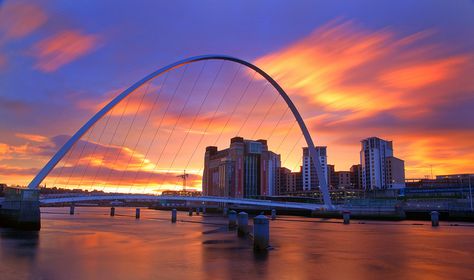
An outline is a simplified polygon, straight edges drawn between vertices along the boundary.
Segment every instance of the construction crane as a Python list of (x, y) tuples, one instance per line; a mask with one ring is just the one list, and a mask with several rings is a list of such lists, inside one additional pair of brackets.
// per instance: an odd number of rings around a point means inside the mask
[(186, 173), (186, 170), (184, 170), (182, 175), (175, 176), (183, 179), (183, 191), (186, 191), (186, 183), (187, 177), (190, 175)]

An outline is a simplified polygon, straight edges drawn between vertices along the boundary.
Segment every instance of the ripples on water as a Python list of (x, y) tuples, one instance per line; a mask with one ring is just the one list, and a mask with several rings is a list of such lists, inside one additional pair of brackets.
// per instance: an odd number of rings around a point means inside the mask
[(319, 279), (474, 279), (474, 227), (470, 225), (454, 227), (444, 223), (438, 228), (433, 228), (427, 223), (415, 225), (411, 222), (368, 222), (360, 225), (356, 220), (350, 225), (343, 225), (337, 220), (327, 220), (291, 217), (271, 222), (271, 244), (273, 249), (266, 254), (254, 254), (250, 240), (237, 238), (235, 232), (227, 231), (226, 220), (218, 215), (211, 217), (195, 216), (189, 217), (183, 212), (178, 213), (178, 223), (170, 224), (170, 212), (142, 209), (141, 220), (135, 220), (133, 208), (117, 208), (117, 216), (109, 217), (109, 208), (76, 208), (76, 215), (70, 217), (68, 208), (42, 208), (42, 229), (39, 233), (23, 232), (0, 228), (0, 279)]

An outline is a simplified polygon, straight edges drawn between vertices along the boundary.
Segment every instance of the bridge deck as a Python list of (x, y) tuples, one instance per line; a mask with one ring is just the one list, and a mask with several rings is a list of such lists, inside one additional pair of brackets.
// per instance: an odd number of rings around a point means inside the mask
[(49, 198), (46, 197), (39, 200), (42, 205), (59, 203), (67, 203), (78, 202), (93, 201), (116, 200), (154, 201), (172, 200), (177, 201), (204, 202), (227, 203), (245, 205), (269, 207), (292, 209), (309, 210), (314, 210), (324, 208), (326, 207), (322, 204), (299, 203), (295, 202), (279, 202), (263, 200), (249, 199), (224, 198), (222, 197), (197, 197), (175, 196), (162, 196), (140, 195), (98, 195), (94, 196), (73, 196)]

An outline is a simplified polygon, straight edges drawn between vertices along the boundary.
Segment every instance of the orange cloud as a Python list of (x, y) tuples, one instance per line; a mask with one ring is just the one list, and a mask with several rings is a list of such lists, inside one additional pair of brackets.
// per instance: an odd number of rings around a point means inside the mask
[[(333, 21), (318, 28), (308, 36), (280, 50), (256, 59), (255, 63), (275, 78), (290, 95), (315, 133), (317, 143), (327, 145), (330, 159), (341, 169), (346, 169), (357, 162), (361, 139), (375, 135), (394, 140), (399, 156), (406, 159), (408, 176), (418, 176), (427, 172), (420, 166), (432, 163), (438, 165), (438, 173), (465, 172), (466, 167), (474, 164), (471, 152), (455, 153), (456, 150), (467, 151), (473, 147), (467, 141), (460, 141), (454, 135), (469, 135), (469, 122), (474, 120), (466, 116), (474, 87), (474, 81), (467, 76), (474, 70), (474, 53), (455, 53), (448, 45), (430, 44), (429, 39), (436, 31), (428, 30), (403, 37), (398, 36), (388, 28), (378, 31), (364, 30), (352, 22)], [(450, 157), (439, 155), (437, 145), (443, 145)], [(341, 144), (340, 138), (348, 138), (351, 144)]]
[(0, 150), (1, 160), (9, 159), (13, 159), (30, 158), (32, 154), (35, 154), (37, 153), (42, 150), (38, 147), (31, 145), (27, 144), (19, 145), (11, 145), (4, 143), (0, 143)]
[(31, 134), (20, 133), (16, 133), (15, 135), (20, 138), (35, 142), (45, 142), (49, 141), (49, 138), (46, 137), (41, 135)]
[(63, 66), (89, 53), (98, 47), (100, 39), (95, 35), (87, 35), (75, 30), (71, 30), (69, 31), (63, 31), (39, 42), (33, 48), (32, 54), (37, 60), (35, 67), (36, 68), (44, 72), (53, 72)]
[[(43, 182), (44, 184), (72, 188), (82, 187), (80, 188), (103, 189), (110, 192), (118, 190), (126, 192), (130, 191), (135, 192), (155, 192), (167, 189), (179, 189), (182, 181), (176, 176), (182, 172), (181, 168), (169, 169), (157, 165), (156, 158), (145, 158), (144, 154), (137, 150), (116, 145), (107, 145), (81, 139), (72, 150), (63, 159)], [(31, 144), (11, 145), (4, 143), (0, 143), (0, 175), (2, 179), (2, 183), (26, 185), (38, 172), (43, 165), (52, 155), (67, 138), (66, 136), (59, 136), (52, 139), (47, 139), (42, 143), (35, 141)], [(200, 172), (195, 172), (188, 180), (188, 186), (195, 185), (200, 185)], [(27, 135), (21, 139), (32, 141), (29, 139), (44, 140), (40, 135)], [(193, 169), (187, 172), (193, 174)]]
[[(376, 32), (368, 32), (356, 27), (352, 22), (339, 23), (335, 21), (320, 27), (307, 37), (284, 49), (257, 59), (255, 63), (267, 71), (281, 83), (285, 89), (295, 95), (301, 95), (314, 104), (322, 107), (325, 111), (336, 112), (347, 110), (352, 111), (351, 118), (365, 116), (388, 109), (407, 106), (414, 107), (418, 105), (406, 101), (412, 91), (424, 87), (433, 85), (438, 82), (446, 81), (455, 75), (460, 67), (472, 60), (471, 56), (462, 55), (439, 59), (435, 58), (431, 46), (425, 47), (415, 47), (405, 50), (401, 48), (419, 41), (427, 36), (426, 34), (409, 36), (399, 39), (387, 30)], [(401, 58), (394, 61), (394, 57)]]
[[(470, 172), (471, 174), (474, 170), (472, 167), (474, 163), (474, 143), (470, 140), (474, 136), (474, 132), (453, 132), (450, 138), (444, 135), (432, 134), (422, 134), (406, 135), (401, 139), (399, 145), (401, 154), (409, 164), (406, 171), (411, 174), (429, 175), (432, 167), (435, 175)], [(457, 141), (452, 141), (451, 137), (456, 137)]]
[[(255, 63), (267, 71), (283, 85), (286, 90), (292, 93), (310, 97), (312, 102), (322, 105), (328, 109), (334, 111), (350, 109), (357, 110), (373, 108), (378, 100), (371, 100), (367, 102), (369, 96), (377, 96), (372, 88), (371, 92), (366, 92), (371, 87), (364, 85), (359, 85), (349, 91), (344, 84), (347, 75), (356, 68), (376, 60), (390, 52), (391, 48), (387, 42), (392, 35), (388, 31), (369, 33), (355, 28), (351, 22), (342, 23), (332, 22), (317, 29), (307, 37), (284, 49), (257, 59)], [(352, 94), (355, 90), (356, 94)]]
[(7, 1), (4, 6), (4, 7), (0, 9), (0, 32), (4, 34), (4, 38), (20, 38), (25, 36), (37, 29), (45, 23), (47, 19), (47, 17), (43, 10), (39, 7), (35, 5), (31, 4), (19, 3), (14, 3), (11, 1)]
[(466, 62), (466, 57), (460, 56), (456, 57), (451, 57), (421, 64), (410, 65), (392, 70), (389, 72), (381, 75), (380, 80), (387, 85), (391, 87), (402, 89), (410, 90), (419, 88), (430, 85), (450, 79), (457, 71), (456, 71), (462, 64)]

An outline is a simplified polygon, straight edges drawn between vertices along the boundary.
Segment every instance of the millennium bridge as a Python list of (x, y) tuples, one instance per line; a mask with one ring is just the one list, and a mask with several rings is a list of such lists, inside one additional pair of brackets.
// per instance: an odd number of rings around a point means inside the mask
[[(184, 68), (174, 91), (178, 90), (189, 65), (201, 62), (218, 61), (222, 63), (207, 93), (212, 89), (224, 62), (240, 65), (238, 71), (242, 71), (253, 78), (244, 86), (243, 95), (238, 99), (240, 104), (248, 90), (251, 82), (257, 79), (266, 82), (256, 102), (260, 99), (267, 87), (273, 88), (275, 95), (275, 99), (272, 105), (277, 101), (277, 96), (283, 100), (287, 111), (291, 112), (301, 133), (310, 155), (319, 180), (319, 188), (322, 194), (323, 204), (317, 204), (273, 202), (272, 201), (217, 197), (166, 197), (165, 199), (236, 204), (311, 210), (323, 208), (328, 209), (334, 209), (329, 195), (327, 179), (320, 164), (314, 164), (319, 162), (319, 152), (315, 148), (315, 144), (301, 115), (287, 93), (283, 89), (271, 76), (254, 64), (241, 59), (225, 55), (203, 55), (184, 59), (166, 66), (146, 76), (116, 96), (94, 115), (67, 140), (64, 144), (44, 166), (25, 188), (7, 190), (5, 199), (2, 203), (1, 214), (4, 220), (9, 219), (22, 228), (40, 229), (40, 204), (75, 202), (97, 200), (134, 199), (152, 201), (163, 199), (165, 197), (142, 195), (93, 196), (54, 198), (39, 198), (39, 187), (61, 160), (66, 160), (59, 173), (68, 168), (74, 172), (78, 167), (80, 160), (68, 162), (74, 148), (77, 148), (81, 141), (86, 142), (93, 133), (96, 125), (103, 118), (106, 122), (99, 139), (101, 139), (112, 115), (118, 113), (113, 110), (120, 104), (125, 102), (128, 107), (130, 101), (129, 97), (140, 94), (143, 86), (147, 86), (126, 133), (120, 148), (132, 150), (137, 147), (144, 131), (148, 129), (150, 114), (145, 124), (138, 133), (129, 133), (136, 126), (137, 114), (141, 109), (144, 98), (152, 81), (159, 77), (163, 77), (165, 83), (170, 73), (179, 69)], [(207, 64), (203, 65), (192, 87), (181, 96), (186, 99), (185, 104), (178, 115), (178, 121), (185, 112), (186, 105), (194, 93), (197, 82), (201, 76)], [(101, 165), (99, 170), (108, 168), (107, 164), (116, 165), (120, 154), (108, 153), (99, 161)], [(135, 152), (129, 158), (127, 164), (122, 173), (110, 172), (107, 178), (111, 180), (117, 175), (120, 180), (127, 171)], [(139, 134), (138, 141), (131, 147), (123, 147), (130, 134)], [(235, 133), (240, 133), (256, 108), (256, 103), (252, 105), (244, 104), (251, 108), (242, 125)], [(191, 131), (196, 119), (195, 115), (179, 148), (181, 150)], [(151, 149), (155, 138), (149, 145), (139, 169), (148, 163), (146, 157)], [(118, 129), (127, 107), (121, 113), (117, 127), (113, 133), (113, 137), (122, 133)], [(254, 133), (259, 131), (271, 108), (270, 107)], [(161, 160), (161, 156), (171, 140), (169, 135), (157, 163)], [(179, 152), (176, 151), (169, 170), (172, 169)], [(80, 149), (80, 157), (87, 148), (85, 143)], [(199, 107), (199, 113), (208, 97), (207, 94)], [(291, 132), (290, 128), (282, 141), (284, 143)], [(90, 158), (86, 167), (91, 166), (94, 159)], [(192, 159), (196, 151), (197, 146), (188, 161)], [(84, 181), (85, 168), (80, 183)], [(236, 111), (235, 107), (230, 117), (231, 119)], [(234, 75), (229, 87), (233, 84), (235, 77)], [(210, 120), (216, 116), (217, 108)], [(155, 108), (156, 100), (149, 113)], [(107, 161), (107, 158), (116, 158), (112, 161)], [(171, 135), (176, 128), (176, 124), (171, 131)], [(168, 113), (169, 103), (164, 114)], [(139, 175), (134, 175), (138, 182)], [(299, 142), (294, 144), (293, 149), (297, 146)], [(68, 177), (66, 185), (71, 181)], [(101, 148), (94, 147), (94, 151)], [(221, 98), (225, 100), (229, 96)], [(161, 87), (166, 87), (164, 83)], [(273, 126), (278, 126), (279, 122)], [(202, 135), (207, 133), (207, 129)], [(269, 137), (273, 135), (273, 130)], [(112, 138), (108, 144), (112, 143)]]

